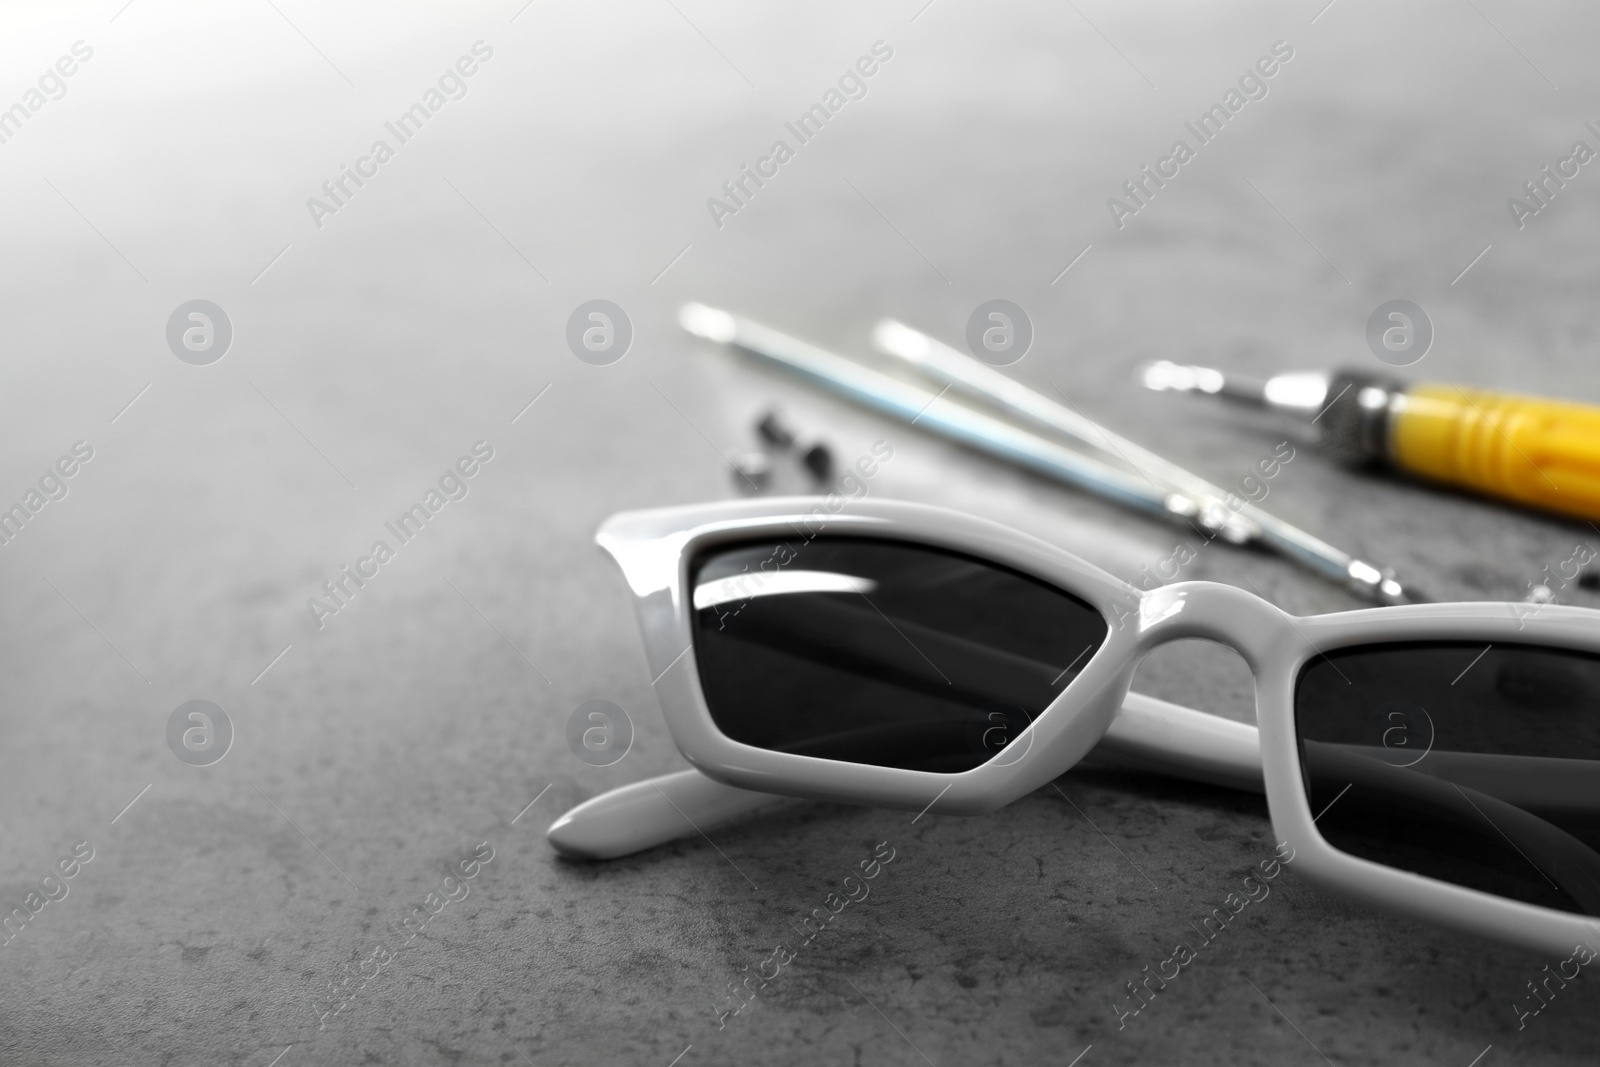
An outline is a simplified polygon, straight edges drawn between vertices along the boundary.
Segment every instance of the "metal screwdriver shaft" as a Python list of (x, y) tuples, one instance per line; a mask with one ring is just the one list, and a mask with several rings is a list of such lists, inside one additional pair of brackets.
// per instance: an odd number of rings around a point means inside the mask
[(1297, 562), (1371, 600), (1387, 604), (1413, 600), (1389, 571), (1358, 559), (1225, 490), (964, 353), (895, 320), (882, 320), (874, 331), (874, 343), (886, 353), (902, 359), (934, 381), (948, 385), (1129, 466), (1147, 478), (1165, 484), (1199, 502), (1197, 521), (1207, 529), (1219, 531), (1227, 540), (1245, 540), (1230, 535), (1236, 526), (1248, 528), (1250, 540)]
[[(1234, 544), (1260, 543), (1373, 601), (1390, 604), (1408, 599), (1399, 584), (1386, 573), (1269, 516), (1276, 532), (1269, 536), (1258, 516), (1241, 516), (1221, 503), (1227, 494), (1155, 456), (1158, 470), (1182, 472), (1189, 485), (1204, 486), (1204, 493), (1195, 493), (1147, 468), (1142, 477), (1073, 450), (1033, 432), (899, 380), (755, 322), (700, 304), (687, 304), (680, 310), (680, 325), (697, 336), (733, 346), (798, 375), (838, 395), (1150, 515), (1191, 528), (1204, 515), (1217, 535)], [(1104, 442), (1133, 443), (1101, 433), (1095, 423), (1068, 411), (1078, 422), (1065, 418), (1057, 425), (1030, 415), (1030, 419), (1104, 452)], [(1025, 414), (972, 386), (965, 387), (1017, 414)], [(1134, 445), (1138, 456), (1154, 456)], [(946, 378), (947, 386), (961, 384)]]

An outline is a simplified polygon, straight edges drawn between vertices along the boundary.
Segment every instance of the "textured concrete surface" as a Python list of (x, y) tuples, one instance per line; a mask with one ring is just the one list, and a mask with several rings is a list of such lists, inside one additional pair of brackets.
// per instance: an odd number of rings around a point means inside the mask
[[(1547, 961), (1326, 898), (1288, 871), (1125, 1029), (1112, 1006), (1273, 848), (1259, 798), (1085, 766), (991, 818), (963, 819), (809, 805), (603, 867), (557, 860), (541, 837), (557, 812), (604, 789), (682, 766), (655, 708), (623, 584), (589, 539), (612, 510), (733, 495), (722, 451), (754, 444), (749, 420), (772, 401), (848, 459), (884, 435), (897, 447), (872, 491), (966, 508), (1075, 544), (1128, 575), (1170, 553), (1177, 535), (761, 374), (679, 335), (675, 306), (699, 298), (856, 353), (884, 313), (958, 340), (972, 307), (999, 295), (1029, 310), (1038, 340), (1012, 372), (1226, 483), (1282, 439), (1275, 427), (1130, 387), (1133, 366), (1157, 356), (1251, 370), (1373, 363), (1362, 330), (1377, 303), (1405, 296), (1429, 310), (1439, 338), (1415, 374), (1594, 400), (1597, 177), (1588, 168), (1519, 233), (1504, 202), (1597, 122), (1596, 15), (1577, 5), (1264, 5), (742, 5), (650, 0), (612, 5), (211, 5), (136, 0), (130, 7), (9, 6), (0, 16), (0, 106), (10, 106), (77, 39), (95, 54), (0, 150), (4, 199), (0, 500), (9, 505), (79, 439), (95, 456), (0, 555), (0, 900), (17, 905), (80, 840), (95, 856), (0, 954), (0, 1061), (9, 1064), (1059, 1064), (1594, 1063), (1594, 980), (1575, 982), (1519, 1031), (1513, 1005)], [(1514, 597), (1594, 530), (1435, 489), (1337, 470), (1304, 451), (1272, 482), (1271, 508), (1452, 598)], [(1120, 232), (1104, 202), (1280, 38), (1296, 55), (1233, 124)], [(869, 87), (720, 230), (704, 203), (880, 39), (895, 50)], [(316, 630), (305, 603), (479, 439), (495, 457), (338, 615)], [(494, 49), (469, 86), (319, 229), (304, 204), (479, 39)], [(746, 1010), (719, 1028), (714, 1006), (881, 840), (897, 858)], [(1248, 719), (1249, 673), (1231, 653), (1193, 646), (1163, 650), (1140, 670), (1140, 689)], [(1274, 560), (1213, 547), (1186, 573), (1244, 584), (1301, 613), (1354, 607), (1345, 595)], [(589, 698), (615, 700), (638, 727), (632, 752), (614, 767), (590, 768), (566, 751), (564, 720)], [(174, 307), (196, 297), (220, 303), (236, 331), (225, 359), (203, 368), (174, 359), (162, 332)], [(562, 341), (570, 311), (599, 296), (626, 308), (636, 339), (621, 363), (585, 366)], [(237, 729), (224, 761), (190, 768), (167, 749), (167, 718), (187, 699), (215, 700)], [(408, 946), (396, 928), (483, 841), (494, 855)], [(319, 1032), (316, 1003), (381, 944), (400, 951)]]

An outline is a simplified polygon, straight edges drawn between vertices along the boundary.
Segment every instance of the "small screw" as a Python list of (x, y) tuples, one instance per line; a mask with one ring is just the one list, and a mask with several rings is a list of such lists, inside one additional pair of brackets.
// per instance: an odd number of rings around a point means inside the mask
[(771, 474), (771, 460), (764, 452), (750, 451), (737, 453), (729, 458), (735, 473), (735, 483), (742, 490), (747, 492), (764, 490), (770, 482)]
[(833, 472), (834, 463), (831, 451), (823, 443), (814, 443), (803, 454), (802, 461), (817, 481), (825, 483), (831, 481)]
[[(768, 410), (756, 423), (757, 433), (768, 448), (778, 451), (787, 451), (793, 448), (798, 449), (802, 463), (818, 483), (831, 483), (834, 471), (834, 460), (830, 449), (819, 440), (801, 440), (781, 419), (776, 410)], [(770, 479), (770, 463), (762, 471), (762, 479)]]
[(788, 449), (795, 441), (794, 435), (782, 422), (776, 411), (772, 410), (767, 412), (757, 423), (757, 431), (761, 438), (769, 444), (780, 449)]

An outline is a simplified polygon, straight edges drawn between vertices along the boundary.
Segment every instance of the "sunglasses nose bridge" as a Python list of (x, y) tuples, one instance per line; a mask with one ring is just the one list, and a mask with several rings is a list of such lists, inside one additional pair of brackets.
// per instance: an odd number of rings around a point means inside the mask
[(1160, 587), (1141, 595), (1138, 625), (1138, 647), (1141, 655), (1172, 641), (1194, 638), (1214, 641), (1238, 653), (1254, 673), (1268, 660), (1289, 616), (1265, 600), (1245, 590), (1216, 582), (1194, 581)]

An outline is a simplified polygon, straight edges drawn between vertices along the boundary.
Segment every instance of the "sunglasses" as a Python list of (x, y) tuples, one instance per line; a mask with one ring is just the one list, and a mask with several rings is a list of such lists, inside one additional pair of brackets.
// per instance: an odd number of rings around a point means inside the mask
[[(1264, 791), (1277, 837), (1294, 849), (1294, 867), (1319, 886), (1384, 908), (1537, 951), (1563, 953), (1600, 932), (1600, 789), (1600, 611), (1492, 603), (1417, 604), (1297, 618), (1236, 587), (1197, 580), (1142, 591), (1057, 547), (984, 519), (921, 504), (831, 497), (756, 500), (622, 513), (603, 523), (596, 541), (617, 560), (633, 593), (650, 672), (674, 742), (695, 769), (612, 791), (569, 812), (548, 833), (557, 850), (594, 859), (615, 856), (735, 818), (786, 797), (951, 814), (986, 814), (1053, 781), (1095, 747), (1127, 764), (1215, 784)], [(1156, 646), (1195, 637), (1233, 648), (1255, 674), (1258, 729), (1128, 691), (1137, 664)]]

